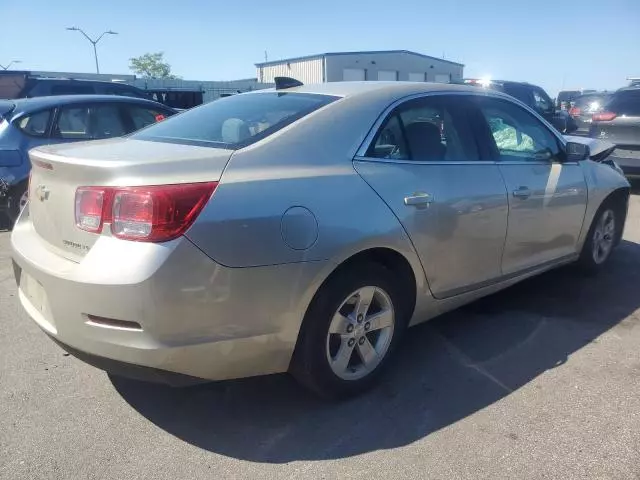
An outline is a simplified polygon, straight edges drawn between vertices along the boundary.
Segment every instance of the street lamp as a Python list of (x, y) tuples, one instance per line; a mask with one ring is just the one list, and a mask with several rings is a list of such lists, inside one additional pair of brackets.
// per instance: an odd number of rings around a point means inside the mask
[(112, 35), (117, 35), (117, 32), (111, 31), (111, 30), (103, 32), (100, 36), (95, 39), (95, 40), (90, 37), (81, 29), (77, 27), (67, 27), (66, 30), (73, 31), (78, 31), (93, 45), (96, 68), (97, 73), (99, 74), (98, 56), (97, 55), (96, 44), (101, 40), (103, 36), (107, 34)]
[(1, 68), (6, 71), (7, 70), (14, 64), (21, 63), (23, 63), (19, 60), (14, 60), (9, 63), (9, 64), (5, 66), (0, 64), (0, 68)]

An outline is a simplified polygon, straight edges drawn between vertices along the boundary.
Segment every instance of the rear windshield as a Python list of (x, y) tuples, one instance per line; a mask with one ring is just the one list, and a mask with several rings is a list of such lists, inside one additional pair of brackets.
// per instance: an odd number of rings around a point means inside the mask
[(608, 96), (599, 94), (592, 94), (588, 95), (583, 95), (575, 98), (575, 106), (579, 108), (584, 109), (591, 111), (595, 111), (600, 109), (608, 100)]
[(611, 98), (609, 103), (606, 105), (606, 109), (619, 115), (634, 116), (640, 116), (640, 89), (635, 90), (629, 90), (616, 92)]
[(130, 138), (184, 144), (190, 144), (234, 149), (241, 148), (268, 136), (308, 114), (338, 99), (339, 97), (317, 94), (268, 92), (252, 94), (242, 94), (220, 99), (185, 112), (153, 125), (131, 135)]
[(558, 95), (558, 100), (559, 102), (566, 101), (570, 101), (581, 94), (581, 92), (579, 91), (560, 91)]

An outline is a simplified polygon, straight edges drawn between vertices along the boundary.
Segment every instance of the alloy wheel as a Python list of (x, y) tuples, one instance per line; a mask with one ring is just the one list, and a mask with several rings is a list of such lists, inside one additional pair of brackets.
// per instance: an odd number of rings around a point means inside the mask
[(592, 247), (592, 251), (593, 259), (596, 264), (602, 264), (608, 257), (613, 247), (615, 236), (615, 213), (610, 209), (608, 209), (603, 212), (594, 229)]
[(365, 286), (350, 294), (342, 303), (332, 318), (326, 342), (326, 353), (329, 364), (334, 374), (344, 380), (357, 380), (364, 377), (375, 370), (388, 352), (393, 336), (395, 324), (395, 311), (390, 297), (381, 287)]

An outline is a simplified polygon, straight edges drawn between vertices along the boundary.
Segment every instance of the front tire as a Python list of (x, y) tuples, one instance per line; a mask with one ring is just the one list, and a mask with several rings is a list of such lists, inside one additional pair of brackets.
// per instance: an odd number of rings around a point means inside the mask
[(620, 216), (619, 211), (612, 202), (607, 202), (598, 209), (588, 233), (578, 262), (582, 270), (586, 273), (597, 273), (608, 261), (621, 235), (622, 219)]
[(388, 363), (401, 337), (407, 322), (407, 303), (398, 282), (393, 280), (391, 271), (377, 264), (368, 264), (339, 272), (324, 285), (313, 300), (305, 316), (291, 366), (291, 372), (298, 382), (322, 397), (332, 399), (346, 398), (363, 392), (373, 386)]

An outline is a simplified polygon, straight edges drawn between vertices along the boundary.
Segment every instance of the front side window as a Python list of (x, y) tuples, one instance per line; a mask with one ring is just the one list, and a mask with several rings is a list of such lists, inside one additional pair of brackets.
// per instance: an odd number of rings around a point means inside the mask
[(560, 146), (556, 138), (543, 123), (521, 107), (509, 101), (499, 99), (477, 97), (475, 100), (483, 115), (490, 129), (493, 143), (498, 156), (497, 160), (504, 161), (552, 161), (559, 158), (561, 154)]
[(551, 101), (545, 93), (539, 88), (534, 88), (533, 93), (535, 108), (540, 112), (549, 112), (553, 109), (553, 105)]
[(51, 110), (46, 110), (21, 117), (16, 123), (19, 129), (28, 135), (41, 137), (45, 136), (47, 132), (47, 128), (51, 115)]
[(241, 94), (219, 99), (167, 119), (132, 135), (132, 138), (145, 140), (228, 148), (234, 149), (241, 148), (268, 136), (310, 113), (338, 99), (340, 97), (318, 94), (269, 92), (261, 93)]
[(465, 100), (460, 97), (434, 96), (416, 100), (412, 100), (392, 113), (381, 127), (367, 153), (368, 157), (420, 161), (477, 161), (479, 157), (473, 135), (464, 112)]

